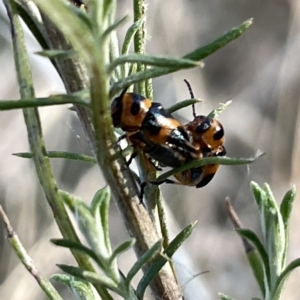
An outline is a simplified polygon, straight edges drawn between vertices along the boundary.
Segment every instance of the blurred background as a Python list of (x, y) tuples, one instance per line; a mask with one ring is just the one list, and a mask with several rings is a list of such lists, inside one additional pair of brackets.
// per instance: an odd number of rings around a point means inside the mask
[[(299, 141), (300, 41), (300, 1), (266, 0), (221, 1), (217, 0), (155, 0), (149, 1), (147, 24), (148, 36), (147, 53), (179, 57), (202, 45), (209, 43), (227, 31), (250, 18), (254, 18), (254, 23), (244, 35), (206, 59), (204, 68), (183, 71), (154, 80), (154, 99), (167, 107), (190, 96), (183, 80), (188, 78), (196, 97), (204, 101), (196, 106), (197, 114), (207, 114), (221, 103), (232, 100), (230, 107), (220, 115), (219, 119), (225, 128), (226, 140), (225, 144), (228, 156), (237, 158), (253, 156), (259, 148), (267, 154), (249, 166), (221, 166), (211, 183), (202, 189), (167, 185), (162, 186), (166, 206), (169, 211), (168, 222), (173, 236), (190, 223), (198, 220), (195, 231), (174, 259), (176, 267), (180, 269), (180, 281), (186, 299), (217, 299), (219, 291), (238, 299), (248, 299), (261, 296), (248, 265), (241, 241), (235, 232), (225, 210), (225, 197), (229, 196), (244, 226), (260, 233), (258, 211), (250, 191), (250, 182), (269, 183), (278, 202), (293, 184), (299, 187), (299, 165), (300, 145)], [(61, 237), (52, 219), (52, 213), (39, 186), (33, 163), (29, 160), (16, 157), (13, 153), (28, 151), (27, 135), (21, 110), (0, 112), (0, 201), (9, 217), (14, 228), (42, 275), (48, 277), (59, 271), (55, 263), (73, 263), (67, 250), (53, 246), (48, 239)], [(90, 148), (76, 115), (65, 106), (39, 108), (48, 150), (60, 150), (91, 154)], [(12, 252), (2, 228), (0, 234), (0, 289), (1, 299), (45, 299), (36, 283)], [(105, 184), (97, 167), (79, 162), (54, 159), (51, 162), (59, 187), (90, 202), (95, 192)], [(7, 16), (1, 2), (0, 29), (0, 99), (18, 99), (18, 89), (15, 72)], [(33, 54), (41, 49), (27, 30), (27, 38), (37, 97), (46, 97), (52, 94), (64, 92), (63, 86), (53, 67), (44, 59)], [(297, 197), (292, 216), (288, 262), (300, 256), (300, 238), (298, 231), (300, 216), (300, 205)], [(112, 203), (111, 208), (111, 235), (115, 245), (127, 239), (126, 231), (116, 209)], [(300, 299), (299, 272), (294, 272), (289, 279), (284, 299)], [(118, 17), (128, 14), (132, 17), (132, 1), (118, 1)], [(125, 272), (135, 260), (134, 253), (125, 253), (121, 262)], [(192, 108), (184, 108), (176, 116), (184, 123), (192, 119)], [(72, 299), (71, 294), (60, 286), (60, 290), (64, 299)], [(128, 22), (120, 34), (120, 38), (130, 24)]]

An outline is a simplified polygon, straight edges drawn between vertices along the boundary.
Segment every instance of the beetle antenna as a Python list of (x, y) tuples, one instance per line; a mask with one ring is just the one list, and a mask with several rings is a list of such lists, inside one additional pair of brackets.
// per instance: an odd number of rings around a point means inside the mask
[(119, 97), (122, 99), (125, 93), (126, 93), (130, 86), (128, 86), (125, 88), (124, 89), (121, 93)]
[[(194, 96), (194, 94), (190, 84), (188, 80), (184, 79), (184, 81), (186, 84), (188, 88), (191, 98), (192, 99), (196, 98)], [(192, 104), (192, 109), (194, 119), (196, 117), (195, 106), (196, 105)]]

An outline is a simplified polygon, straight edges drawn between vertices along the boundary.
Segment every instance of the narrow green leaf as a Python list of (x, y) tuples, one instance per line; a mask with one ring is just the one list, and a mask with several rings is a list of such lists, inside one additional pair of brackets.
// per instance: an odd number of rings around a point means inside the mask
[(104, 262), (102, 260), (92, 249), (90, 249), (83, 245), (77, 242), (72, 241), (64, 239), (51, 239), (50, 241), (55, 245), (67, 248), (74, 250), (79, 251), (86, 254), (86, 255), (94, 260), (102, 270), (105, 268)]
[[(202, 102), (202, 100), (196, 99), (188, 99), (179, 102), (173, 105), (169, 108), (166, 110), (170, 113), (172, 113), (185, 107), (190, 106), (197, 103)], [(224, 110), (228, 108), (232, 101), (227, 101), (226, 103), (219, 105), (221, 106), (211, 112), (207, 115), (210, 118), (217, 118)]]
[(92, 300), (101, 299), (98, 297), (96, 298), (92, 287), (90, 283), (84, 280), (75, 279), (74, 277), (63, 274), (55, 274), (50, 278), (56, 281), (64, 284), (69, 287), (77, 299), (84, 300)]
[(253, 162), (258, 158), (265, 154), (259, 151), (258, 151), (254, 157), (237, 159), (226, 157), (209, 157), (194, 161), (192, 161), (180, 167), (176, 168), (173, 169), (164, 173), (155, 179), (153, 182), (159, 182), (163, 181), (169, 177), (179, 172), (193, 168), (200, 167), (207, 165), (213, 164), (228, 165), (235, 165), (248, 164)]
[(106, 248), (106, 244), (104, 240), (104, 236), (103, 231), (99, 231), (94, 218), (88, 206), (81, 200), (73, 197), (67, 193), (60, 191), (61, 196), (62, 196), (64, 201), (68, 206), (73, 213), (75, 217), (80, 229), (82, 233), (85, 237), (89, 245), (103, 261), (110, 256), (109, 249)]
[[(252, 23), (252, 19), (245, 21), (245, 22), (239, 26), (232, 29), (227, 33), (222, 36), (213, 42), (203, 47), (201, 47), (186, 55), (181, 58), (190, 59), (195, 61), (199, 61), (218, 50), (226, 45), (230, 42), (237, 38), (242, 34), (249, 28)], [(143, 71), (139, 71), (113, 84), (110, 89), (110, 97), (112, 98), (122, 90), (127, 87), (134, 84), (148, 79), (157, 77), (177, 71), (182, 68), (165, 68), (155, 67)]]
[(95, 194), (92, 200), (91, 205), (91, 211), (94, 216), (99, 212), (99, 209), (103, 201), (109, 201), (111, 196), (110, 190), (108, 186), (98, 190)]
[(73, 57), (77, 53), (73, 50), (54, 50), (50, 49), (52, 50), (45, 50), (36, 52), (34, 53), (40, 56), (45, 57), (52, 59), (67, 58)]
[[(247, 230), (243, 232), (239, 233), (239, 230), (242, 230), (242, 225), (237, 213), (232, 205), (231, 205), (229, 197), (226, 197), (226, 205), (227, 211), (232, 222), (237, 232), (241, 237), (241, 238), (247, 258), (253, 273), (262, 293), (265, 298), (266, 292), (268, 289), (268, 282), (265, 268), (262, 259), (262, 255), (266, 255), (266, 251), (265, 251), (264, 247), (257, 236), (256, 236), (254, 232), (248, 231)], [(261, 252), (265, 253), (261, 255), (260, 254), (252, 243), (247, 239), (248, 235), (252, 239), (254, 238), (262, 249)]]
[(127, 63), (135, 63), (159, 67), (182, 68), (190, 68), (204, 65), (200, 62), (194, 61), (192, 60), (179, 58), (163, 57), (135, 54), (131, 54), (123, 55), (119, 57), (110, 64), (107, 69), (108, 74), (112, 73), (112, 72), (117, 66), (126, 64)]
[(92, 283), (99, 283), (112, 290), (118, 293), (119, 293), (118, 287), (116, 283), (112, 280), (109, 278), (105, 276), (101, 276), (93, 272), (87, 271), (85, 271), (77, 267), (65, 265), (63, 264), (58, 264), (57, 266), (63, 271), (66, 273), (83, 280), (86, 280)]
[[(164, 257), (161, 256), (157, 258), (157, 259), (144, 275), (140, 281), (137, 287), (136, 294), (138, 299), (142, 299), (146, 289), (150, 283), (153, 279), (158, 273), (167, 261), (168, 260)], [(163, 253), (167, 255), (168, 257), (172, 257), (175, 252), (182, 244), (191, 234), (195, 226), (196, 222), (190, 225), (189, 225), (180, 232), (171, 242), (168, 247)]]
[(124, 290), (124, 286), (118, 282), (113, 281), (112, 279), (104, 275), (99, 275), (93, 272), (81, 270), (81, 269), (76, 267), (64, 265), (57, 265), (58, 267), (68, 274), (84, 280), (86, 280), (91, 283), (97, 283), (115, 292), (121, 296), (125, 299), (136, 300), (138, 300), (135, 295), (134, 291), (131, 287), (129, 290)]
[[(127, 31), (125, 36), (121, 51), (122, 55), (124, 55), (128, 54), (131, 43), (132, 45), (133, 38), (138, 29), (141, 28), (144, 21), (144, 18), (133, 23)], [(126, 78), (130, 74), (129, 69), (129, 65), (127, 64), (123, 64), (125, 65), (121, 65), (121, 77), (119, 78)], [(130, 66), (133, 67), (133, 65)]]
[[(290, 190), (286, 193), (280, 206), (280, 211), (282, 218), (284, 226), (285, 236), (286, 243), (284, 251), (283, 259), (283, 263), (287, 262), (286, 261), (287, 249), (288, 245), (289, 233), (289, 221), (291, 214), (293, 203), (295, 199), (296, 195), (296, 188), (294, 185), (291, 190)], [(282, 267), (284, 268), (284, 264)]]
[(258, 207), (261, 213), (262, 205), (262, 200), (264, 196), (265, 198), (265, 192), (261, 189), (259, 185), (253, 181), (252, 181), (250, 185), (254, 196), (254, 198)]
[[(168, 247), (170, 240), (169, 235), (169, 231), (168, 227), (166, 214), (164, 200), (162, 195), (158, 188), (155, 189), (152, 189), (152, 195), (149, 193), (148, 195), (151, 197), (155, 197), (156, 203), (157, 208), (156, 208), (159, 221), (160, 228), (162, 240), (162, 246), (164, 250)], [(173, 273), (176, 274), (174, 268), (173, 263), (170, 263), (171, 268)], [(158, 193), (158, 197), (156, 194), (154, 193)]]
[(281, 298), (281, 294), (282, 296), (284, 286), (288, 277), (291, 273), (294, 270), (298, 267), (300, 267), (300, 258), (298, 258), (290, 263), (283, 271), (280, 275), (277, 280), (276, 285), (274, 289), (273, 295), (274, 296), (269, 299), (276, 300), (282, 299)]
[[(120, 56), (119, 47), (120, 49), (119, 43), (119, 39), (116, 32), (114, 31), (112, 32), (111, 33), (109, 39), (109, 62), (111, 62), (118, 58)], [(110, 80), (112, 81), (116, 81), (122, 78), (121, 67), (117, 68), (111, 73)]]
[(70, 288), (77, 299), (84, 300), (93, 300), (98, 299), (100, 300), (100, 298), (98, 295), (96, 299), (94, 292), (93, 294), (93, 292), (92, 285), (85, 281), (81, 280), (74, 280), (70, 281)]
[(28, 99), (30, 98), (19, 100), (4, 100), (0, 101), (0, 110), (8, 110), (24, 108), (28, 108), (46, 106), (69, 104), (71, 104), (69, 103), (81, 105), (88, 106), (89, 104), (77, 97), (69, 95), (54, 95), (56, 96), (52, 96), (45, 98), (36, 98)]
[[(111, 195), (109, 187), (105, 187), (99, 190), (95, 195), (92, 201), (90, 210), (94, 217), (95, 226), (99, 236), (101, 236), (101, 240), (105, 243), (106, 254), (104, 255), (108, 258), (110, 257), (112, 252), (109, 234), (109, 223), (108, 219), (109, 215), (109, 206)], [(111, 269), (115, 269), (116, 274), (117, 272), (117, 266), (115, 263), (114, 266), (111, 266)]]
[(186, 58), (194, 60), (201, 60), (227, 45), (227, 44), (236, 39), (244, 33), (252, 24), (253, 19), (249, 19), (241, 24), (240, 26), (232, 28), (229, 32), (226, 33), (222, 36), (211, 43), (203, 47), (199, 48), (192, 52), (184, 56), (184, 58)]
[(18, 14), (26, 24), (30, 31), (44, 50), (48, 48), (48, 44), (45, 38), (44, 27), (43, 29), (42, 24), (38, 23), (38, 20), (31, 15), (30, 14), (25, 8), (16, 1), (15, 0), (15, 4), (16, 10)]
[(82, 268), (67, 265), (63, 264), (57, 264), (58, 269), (59, 268), (66, 273), (77, 278), (85, 280), (83, 279), (85, 279), (83, 275), (84, 270), (80, 269)]
[[(109, 18), (110, 15), (114, 12), (116, 5), (116, 1), (106, 0), (105, 0), (101, 3), (99, 3), (99, 7), (100, 5), (103, 12), (103, 18), (105, 21), (105, 18)], [(95, 20), (98, 21), (98, 19)]]
[[(76, 160), (91, 163), (96, 164), (97, 162), (95, 158), (87, 155), (75, 153), (60, 151), (47, 151), (46, 154), (49, 158), (61, 158), (65, 159)], [(32, 158), (32, 153), (20, 152), (22, 153), (14, 153), (11, 155), (17, 156), (23, 158)]]
[(284, 224), (285, 224), (285, 228), (288, 228), (288, 225), (292, 209), (293, 203), (295, 199), (296, 195), (296, 188), (294, 185), (291, 190), (290, 190), (286, 193), (280, 206), (280, 210)]
[(120, 254), (121, 254), (127, 251), (131, 248), (132, 248), (136, 241), (135, 239), (131, 239), (127, 241), (126, 241), (120, 245), (113, 251), (112, 255), (109, 260), (110, 265)]
[(133, 278), (142, 268), (145, 264), (149, 263), (149, 261), (153, 260), (159, 253), (161, 250), (162, 245), (161, 241), (158, 241), (147, 251), (140, 257), (139, 258), (131, 268), (128, 273), (126, 278), (126, 282), (128, 286), (129, 286)]
[(210, 113), (208, 115), (209, 118), (217, 118), (224, 110), (228, 108), (228, 106), (232, 103), (231, 99), (230, 101), (227, 101), (227, 102), (220, 105), (220, 107), (214, 110)]
[(70, 280), (72, 280), (73, 277), (70, 276), (65, 274), (55, 274), (51, 276), (50, 279), (52, 279), (56, 281), (67, 285)]
[(268, 287), (266, 271), (262, 263), (262, 261), (261, 256), (257, 250), (258, 249), (252, 249), (251, 251), (247, 252), (247, 258), (255, 278), (257, 282), (261, 292), (264, 297), (266, 296), (266, 291), (270, 287)]
[[(109, 234), (109, 205), (111, 197), (111, 195), (109, 187), (106, 187), (101, 190), (101, 194), (97, 200), (98, 207), (98, 211), (96, 214), (96, 207), (95, 210), (95, 216), (94, 214), (95, 219), (96, 227), (99, 233), (100, 233), (100, 231), (103, 236), (104, 242), (106, 246), (107, 251), (107, 255), (110, 256), (112, 252)], [(95, 202), (93, 201), (92, 207), (94, 206), (95, 208)]]
[[(257, 262), (259, 265), (259, 260), (255, 259), (255, 261), (254, 259), (255, 265), (250, 265), (254, 274), (258, 274), (257, 280), (259, 280), (257, 284), (261, 287), (264, 286), (265, 291), (269, 290), (270, 280), (270, 264), (267, 252), (264, 246), (258, 237), (252, 230), (246, 229), (236, 229), (237, 233), (251, 242), (255, 247), (258, 252), (261, 259), (261, 267), (257, 266)], [(262, 276), (261, 277), (261, 272), (262, 270), (266, 277), (266, 282), (261, 282)]]
[(282, 218), (278, 207), (276, 201), (270, 188), (268, 184), (264, 184), (264, 190), (266, 195), (265, 200), (265, 211), (262, 217), (262, 221), (265, 225), (265, 242), (270, 264), (270, 274), (271, 278), (270, 289), (272, 291), (275, 284), (279, 275), (282, 271), (283, 267), (285, 267), (285, 261), (283, 261), (284, 257), (284, 252), (287, 246), (286, 243), (284, 226)]
[(128, 21), (129, 17), (127, 16), (122, 17), (120, 20), (117, 21), (106, 29), (103, 33), (101, 38), (104, 39), (108, 38), (110, 36), (111, 32), (115, 30), (119, 27), (123, 25), (124, 23)]
[(186, 107), (190, 106), (197, 103), (201, 102), (201, 100), (193, 99), (186, 99), (188, 100), (184, 100), (177, 103), (166, 109), (169, 113), (174, 113), (174, 112)]
[(122, 47), (122, 51), (121, 52), (123, 55), (128, 53), (130, 46), (132, 43), (133, 38), (136, 32), (142, 25), (144, 21), (144, 19), (140, 19), (132, 24), (129, 28), (126, 33)]

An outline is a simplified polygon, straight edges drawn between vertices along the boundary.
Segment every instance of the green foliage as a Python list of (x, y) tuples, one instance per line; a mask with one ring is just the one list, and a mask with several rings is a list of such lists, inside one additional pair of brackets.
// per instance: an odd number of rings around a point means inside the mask
[[(159, 271), (167, 261), (167, 259), (163, 256), (161, 256), (154, 262), (148, 272), (144, 274), (144, 275), (137, 287), (137, 295), (139, 299), (143, 299), (143, 296), (146, 288), (154, 277), (158, 274)], [(164, 254), (171, 258), (172, 256), (175, 252), (188, 237), (189, 237), (193, 230), (196, 223), (195, 223), (188, 226), (179, 233), (174, 239), (174, 240), (170, 242), (169, 246), (165, 249)]]
[(288, 240), (289, 222), (291, 214), (293, 202), (296, 195), (296, 191), (295, 187), (288, 191), (284, 197), (279, 208), (268, 184), (265, 184), (262, 189), (258, 184), (252, 182), (251, 185), (254, 197), (259, 210), (261, 222), (262, 234), (262, 240), (252, 231), (248, 229), (242, 229), (238, 228), (237, 231), (243, 240), (251, 242), (254, 248), (246, 252), (250, 266), (254, 274), (261, 291), (264, 300), (281, 300), (285, 283), (288, 277), (293, 270), (300, 266), (300, 259), (297, 259), (286, 265), (286, 257), (288, 245)]
[(235, 299), (224, 294), (220, 293), (219, 292), (220, 299), (225, 300), (235, 300)]
[(248, 164), (253, 162), (258, 158), (265, 154), (259, 150), (255, 155), (254, 157), (237, 159), (226, 157), (210, 157), (204, 158), (200, 160), (194, 161), (192, 161), (180, 167), (176, 168), (173, 169), (162, 174), (156, 178), (154, 182), (159, 182), (163, 181), (169, 177), (179, 172), (193, 168), (199, 167), (212, 164), (231, 165), (235, 165)]
[(62, 274), (56, 274), (51, 277), (51, 279), (52, 279), (63, 284), (64, 284), (70, 288), (76, 298), (76, 299), (83, 300), (100, 300), (100, 298), (93, 287), (88, 281), (79, 279), (74, 277)]
[[(150, 249), (141, 256), (129, 271), (127, 276), (121, 273), (118, 267), (117, 262), (118, 256), (132, 247), (135, 241), (133, 240), (126, 241), (113, 250), (110, 243), (108, 223), (109, 203), (111, 195), (108, 188), (103, 188), (96, 193), (89, 208), (81, 199), (75, 199), (66, 193), (61, 191), (61, 195), (66, 204), (73, 213), (75, 218), (82, 233), (85, 237), (90, 247), (83, 246), (83, 244), (63, 239), (53, 239), (52, 241), (55, 245), (68, 248), (74, 251), (78, 251), (83, 253), (93, 260), (104, 273), (100, 275), (92, 271), (87, 271), (78, 267), (59, 265), (62, 270), (75, 278), (79, 278), (80, 286), (90, 289), (89, 285), (85, 286), (89, 282), (94, 283), (98, 283), (115, 292), (125, 299), (142, 299), (145, 291), (152, 280), (167, 261), (165, 257), (160, 255), (161, 247), (161, 242), (159, 241), (153, 245)], [(192, 232), (194, 225), (190, 225), (183, 230), (170, 244), (169, 246), (163, 253), (171, 258), (174, 253), (189, 236)], [(152, 266), (143, 277), (138, 285), (136, 293), (132, 285), (132, 281), (136, 274), (141, 270), (143, 266), (151, 261)], [(70, 286), (71, 277), (62, 277), (64, 280), (58, 280)], [(85, 284), (81, 282), (83, 280)]]

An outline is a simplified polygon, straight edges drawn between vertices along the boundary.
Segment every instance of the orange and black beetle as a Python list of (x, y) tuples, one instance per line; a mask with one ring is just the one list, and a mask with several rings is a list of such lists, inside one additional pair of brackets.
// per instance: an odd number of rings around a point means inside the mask
[[(224, 142), (224, 130), (222, 125), (216, 119), (212, 119), (205, 116), (196, 116), (193, 121), (185, 125), (185, 127), (190, 135), (193, 146), (197, 149), (197, 152), (185, 159), (185, 162), (200, 160), (207, 157), (226, 156), (226, 150), (223, 144)], [(217, 172), (219, 165), (217, 164), (212, 164), (188, 169), (174, 174), (174, 176), (178, 181), (178, 182), (168, 179), (162, 182), (154, 183), (159, 184), (163, 183), (178, 184), (193, 186), (197, 188), (203, 187), (209, 183)]]
[(134, 93), (127, 93), (125, 89), (120, 96), (115, 98), (111, 105), (111, 113), (114, 127), (119, 127), (127, 133), (120, 138), (127, 137), (132, 144), (142, 150), (155, 160), (164, 166), (177, 167), (185, 163), (187, 157), (193, 154), (196, 150), (189, 140), (189, 136), (186, 130), (179, 121), (178, 121), (169, 113), (164, 109), (160, 103), (153, 102), (141, 95)]
[[(220, 122), (215, 119), (212, 119), (205, 116), (196, 116), (193, 121), (185, 125), (185, 127), (191, 136), (192, 142), (194, 146), (198, 149), (199, 153), (198, 158), (194, 159), (201, 159), (207, 157), (224, 156), (226, 153), (225, 147), (223, 146), (224, 140), (224, 131), (223, 127)], [(174, 177), (181, 183), (185, 185), (196, 186), (196, 188), (202, 187), (208, 184), (212, 179), (219, 168), (219, 164), (213, 164), (189, 169), (175, 174)]]
[(115, 98), (112, 102), (111, 107), (111, 113), (114, 127), (119, 127), (126, 132), (132, 132), (140, 130), (142, 126), (144, 120), (147, 114), (153, 103), (152, 101), (148, 99), (141, 95), (134, 93), (126, 93), (127, 89), (125, 89), (120, 96)]
[[(224, 129), (221, 123), (216, 119), (201, 115), (196, 116), (194, 104), (193, 107), (193, 112), (194, 120), (186, 124), (185, 128), (190, 135), (190, 139), (193, 145), (197, 150), (198, 155), (194, 159), (198, 160), (206, 157), (225, 156), (226, 154), (226, 150), (223, 144), (225, 140), (224, 135)], [(205, 186), (210, 182), (219, 168), (219, 164), (213, 164), (189, 169), (175, 174), (174, 176), (181, 184), (186, 185), (195, 186), (198, 188)], [(194, 96), (189, 82), (185, 80), (186, 83), (190, 92), (191, 98), (194, 98)]]
[(218, 120), (207, 117), (207, 116), (200, 115), (198, 116), (194, 116), (194, 120), (185, 125), (186, 130), (188, 131), (191, 136), (192, 142), (194, 146), (199, 147), (205, 153), (220, 153), (223, 151), (224, 137), (224, 130), (222, 124)]

